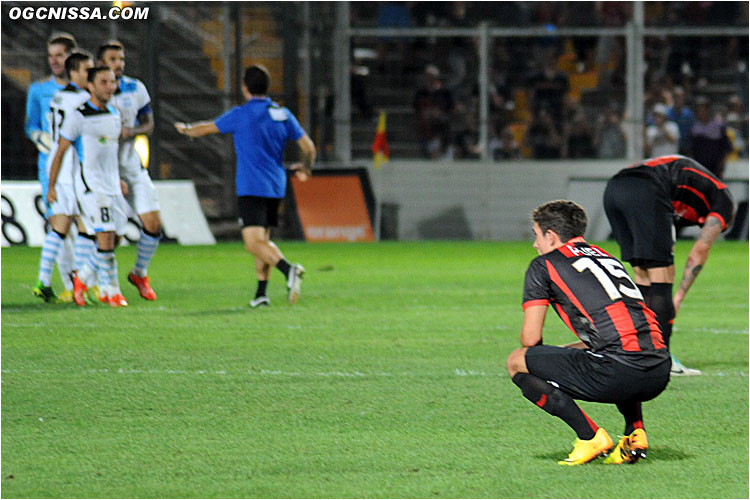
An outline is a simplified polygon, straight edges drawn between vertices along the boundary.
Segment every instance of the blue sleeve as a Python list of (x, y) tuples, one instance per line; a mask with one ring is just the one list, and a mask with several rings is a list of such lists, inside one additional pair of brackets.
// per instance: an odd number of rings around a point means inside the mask
[(30, 138), (33, 131), (37, 131), (42, 129), (41, 124), (41, 113), (39, 99), (39, 92), (40, 87), (38, 83), (34, 82), (29, 88), (26, 104), (26, 116), (24, 130), (26, 135)]
[(148, 114), (150, 114), (153, 112), (152, 109), (150, 102), (144, 106), (137, 112), (137, 116)]
[(295, 116), (287, 109), (288, 118), (285, 122), (289, 139), (289, 140), (296, 141), (306, 134), (305, 133)]
[(236, 131), (240, 123), (241, 111), (241, 107), (235, 107), (220, 116), (214, 122), (220, 133), (224, 134)]

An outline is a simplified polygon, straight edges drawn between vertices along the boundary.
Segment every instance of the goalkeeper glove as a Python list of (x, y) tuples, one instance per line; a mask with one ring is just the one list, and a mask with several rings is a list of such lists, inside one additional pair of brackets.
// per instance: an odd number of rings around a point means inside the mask
[(48, 133), (40, 130), (36, 130), (31, 134), (31, 138), (38, 150), (42, 153), (47, 154), (51, 151), (52, 143), (51, 135)]

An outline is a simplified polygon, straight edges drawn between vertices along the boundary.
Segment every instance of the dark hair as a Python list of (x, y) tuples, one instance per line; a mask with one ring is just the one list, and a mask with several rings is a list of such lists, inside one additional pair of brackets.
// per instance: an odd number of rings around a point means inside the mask
[(124, 47), (122, 43), (116, 40), (110, 40), (98, 48), (96, 55), (97, 61), (101, 61), (106, 51), (111, 50), (124, 51)]
[(70, 78), (71, 71), (75, 71), (79, 70), (81, 63), (87, 60), (93, 60), (92, 56), (89, 52), (81, 50), (76, 50), (67, 57), (65, 61), (65, 70), (69, 80)]
[(261, 65), (253, 65), (245, 69), (243, 81), (249, 92), (255, 95), (266, 95), (270, 84), (270, 77), (267, 69)]
[(77, 45), (76, 41), (72, 34), (65, 32), (56, 32), (49, 38), (47, 42), (47, 46), (58, 44), (66, 46), (66, 52), (71, 52)]
[(556, 200), (545, 203), (536, 208), (532, 213), (532, 218), (534, 222), (538, 224), (543, 234), (550, 230), (555, 231), (563, 242), (579, 236), (583, 236), (587, 225), (587, 217), (584, 209), (578, 204), (572, 201), (566, 200)]
[(89, 68), (88, 71), (87, 81), (90, 82), (94, 82), (95, 79), (97, 74), (104, 71), (111, 71), (111, 69), (107, 66), (100, 65), (93, 68)]

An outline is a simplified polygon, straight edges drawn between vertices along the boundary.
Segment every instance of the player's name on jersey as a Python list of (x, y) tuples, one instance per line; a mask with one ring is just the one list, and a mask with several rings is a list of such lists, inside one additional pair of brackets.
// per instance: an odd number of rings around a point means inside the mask
[(609, 255), (593, 247), (583, 247), (579, 248), (569, 244), (568, 243), (567, 247), (571, 254), (575, 256), (603, 257), (610, 257)]

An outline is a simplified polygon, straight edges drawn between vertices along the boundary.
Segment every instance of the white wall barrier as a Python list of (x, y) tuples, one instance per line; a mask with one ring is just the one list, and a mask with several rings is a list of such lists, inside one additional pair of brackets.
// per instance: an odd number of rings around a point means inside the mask
[[(602, 199), (607, 179), (630, 164), (627, 160), (531, 161), (473, 162), (413, 161), (391, 160), (376, 172), (369, 161), (360, 163), (369, 166), (369, 174), (378, 202), (398, 207), (398, 240), (437, 239), (526, 240), (531, 238), (530, 212), (539, 204), (556, 199), (572, 199), (581, 204), (589, 215), (589, 227), (585, 236), (593, 240), (605, 240), (610, 233), (610, 227), (604, 212)], [(748, 160), (728, 164), (723, 178), (736, 202), (748, 200)]]
[[(181, 245), (213, 245), (215, 241), (201, 208), (193, 182), (188, 180), (176, 180), (172, 181), (154, 181), (160, 202), (163, 231), (166, 237), (177, 240)], [(43, 215), (44, 210), (39, 181), (4, 181), (0, 186), (2, 197), (2, 246), (18, 245), (41, 246), (47, 233)], [(137, 241), (139, 230), (135, 223), (130, 223), (125, 236), (131, 243)]]

